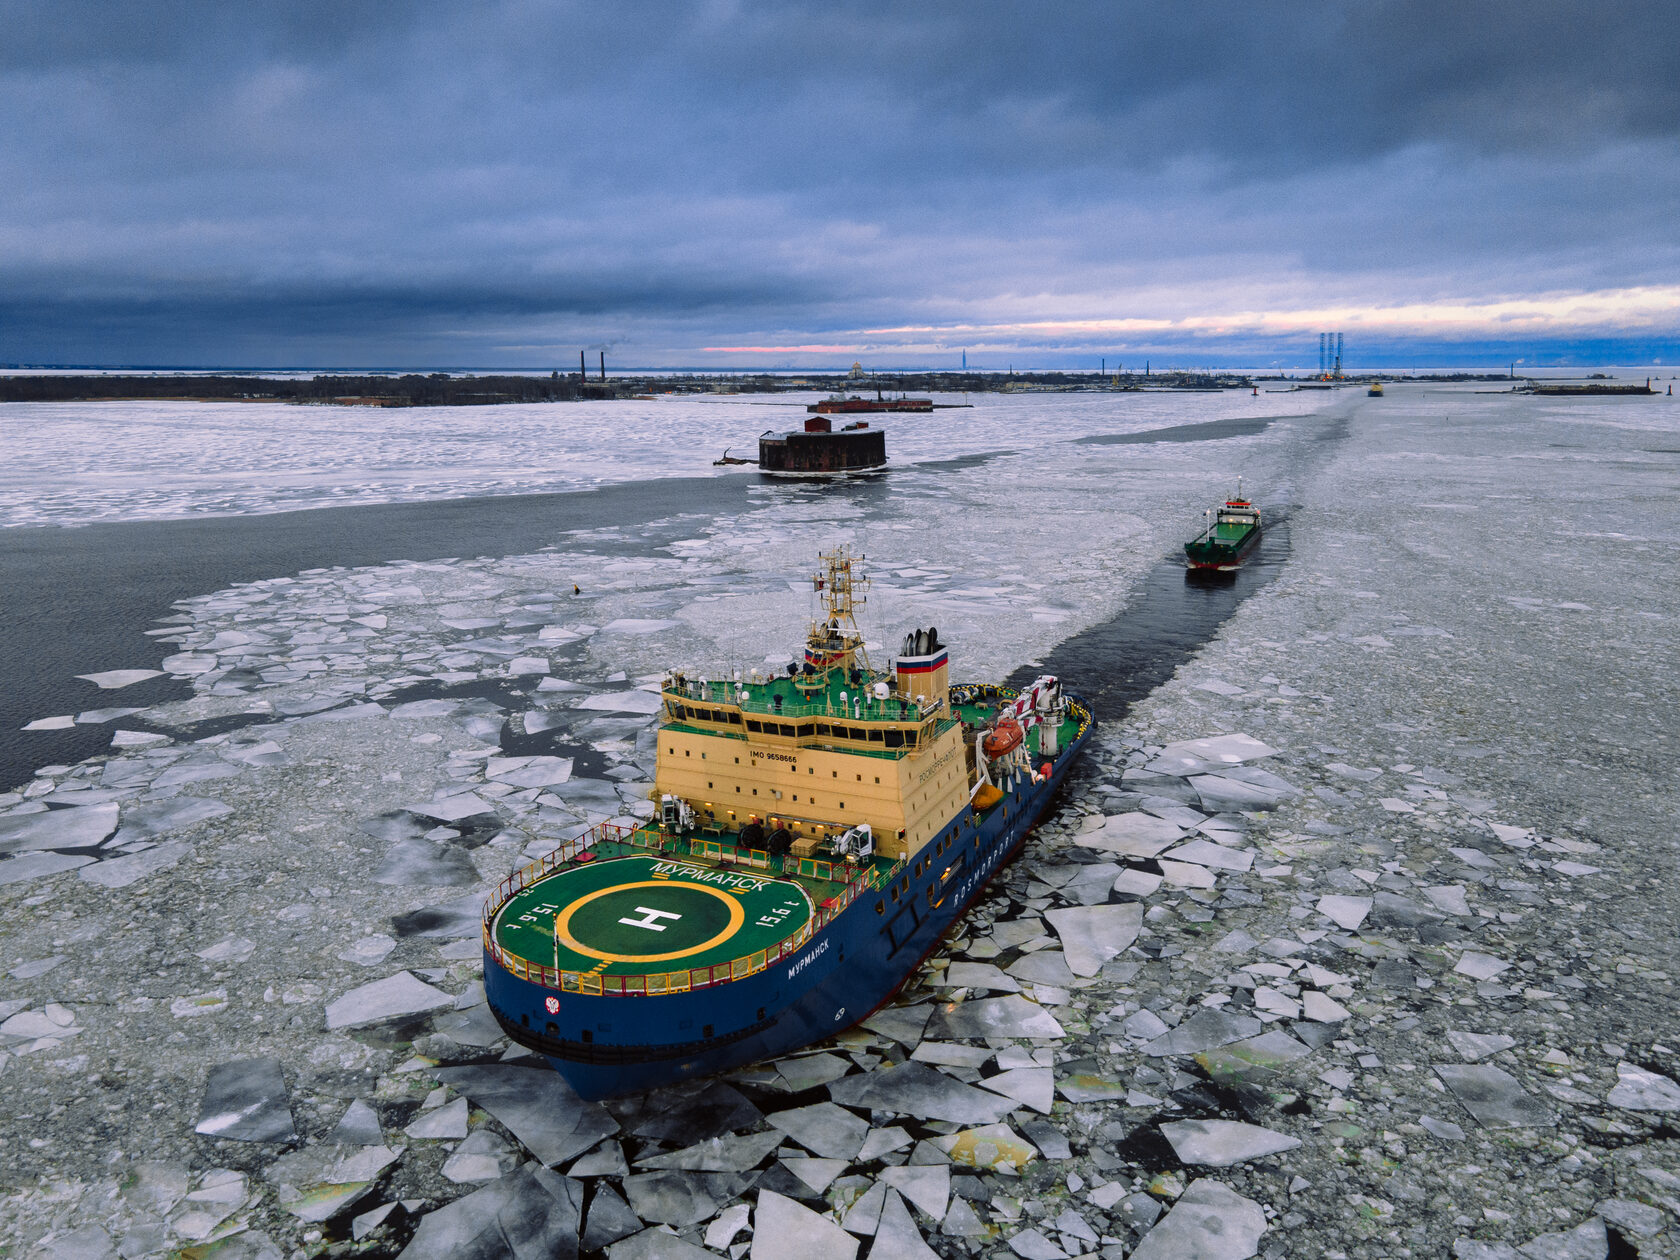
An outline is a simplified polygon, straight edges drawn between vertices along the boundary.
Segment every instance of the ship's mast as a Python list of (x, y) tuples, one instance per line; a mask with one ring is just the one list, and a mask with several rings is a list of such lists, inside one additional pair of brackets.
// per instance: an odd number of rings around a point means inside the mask
[(869, 666), (862, 635), (856, 620), (856, 610), (866, 605), (870, 582), (861, 569), (862, 556), (854, 556), (843, 544), (828, 552), (818, 553), (823, 566), (812, 578), (814, 589), (821, 599), (824, 614), (821, 621), (814, 621), (810, 626), (809, 645), (833, 663), (846, 667), (856, 658), (867, 671)]

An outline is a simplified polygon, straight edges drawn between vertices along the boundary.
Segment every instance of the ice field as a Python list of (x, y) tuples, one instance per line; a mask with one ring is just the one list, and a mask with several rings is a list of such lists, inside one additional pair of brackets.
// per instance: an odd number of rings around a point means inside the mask
[[(9, 403), (0, 436), (0, 525), (62, 524), (261, 512), (357, 503), (557, 491), (638, 478), (714, 475), (713, 461), (725, 452), (756, 459), (759, 433), (800, 426), (819, 393), (768, 396), (687, 396), (625, 401), (403, 409), (215, 402)], [(939, 403), (973, 402), (973, 408), (865, 418), (888, 429), (889, 461), (899, 466), (1025, 446), (1043, 451), (1080, 436), (1138, 431), (1177, 423), (1292, 413), (1316, 396), (1262, 393), (1258, 400), (1245, 394), (987, 395), (937, 397)]]
[[(0, 1231), (48, 1254), (155, 1255), (222, 1240), (223, 1254), (524, 1254), (897, 1256), (1146, 1257), (1670, 1254), (1680, 1233), (1680, 1036), (1672, 751), (1680, 736), (1680, 595), (1680, 413), (1668, 399), (1551, 400), (1394, 385), (1380, 401), (1352, 395), (1007, 396), (930, 417), (890, 418), (891, 473), (839, 486), (758, 483), (709, 508), (707, 479), (645, 519), (558, 530), (536, 549), (288, 571), (184, 597), (154, 630), (155, 652), (64, 679), (66, 705), (31, 718), (111, 733), (109, 751), (0, 788), (0, 986), (0, 1143), (19, 1171), (0, 1182)], [(816, 550), (844, 540), (870, 556), (865, 634), (888, 655), (907, 627), (937, 623), (957, 678), (995, 678), (1137, 611), (1144, 583), (1237, 477), (1289, 521), (1279, 572), (1206, 641), (1178, 645), (1169, 681), (1100, 729), (1058, 812), (893, 1005), (834, 1042), (715, 1081), (601, 1105), (570, 1099), (555, 1074), (502, 1039), (478, 986), (478, 907), (493, 882), (593, 821), (647, 812), (652, 688), (663, 669), (785, 664), (803, 629)], [(308, 451), (274, 439), (275, 482), (233, 491), (257, 460), (234, 434), (244, 408), (204, 408), (214, 462), (156, 497), (112, 495), (117, 516), (271, 510), (346, 497), (529, 491), (514, 469), (554, 421), (516, 414), (459, 469), (412, 450), (416, 430), (481, 422), (485, 413), (372, 413), (410, 436), (347, 440), (340, 475), (313, 480)], [(542, 476), (678, 478), (709, 471), (743, 405), (663, 402), (493, 409), (571, 417), (571, 463), (551, 454)], [(69, 525), (94, 520), (107, 502), (54, 436), (34, 458), (44, 512)], [(164, 451), (118, 418), (106, 440), (138, 485)], [(150, 669), (179, 679), (186, 698), (130, 706)], [(1090, 442), (1154, 429), (1173, 441)], [(1087, 675), (1117, 667), (1085, 651)]]

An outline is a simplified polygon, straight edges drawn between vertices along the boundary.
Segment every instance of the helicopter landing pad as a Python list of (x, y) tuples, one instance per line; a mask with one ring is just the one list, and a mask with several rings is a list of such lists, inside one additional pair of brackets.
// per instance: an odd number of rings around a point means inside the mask
[(711, 866), (689, 859), (635, 855), (567, 867), (528, 886), (503, 906), (492, 926), (497, 942), (525, 960), (562, 970), (604, 975), (629, 975), (708, 967), (770, 949), (805, 926), (814, 912), (810, 897), (798, 883), (759, 872)]

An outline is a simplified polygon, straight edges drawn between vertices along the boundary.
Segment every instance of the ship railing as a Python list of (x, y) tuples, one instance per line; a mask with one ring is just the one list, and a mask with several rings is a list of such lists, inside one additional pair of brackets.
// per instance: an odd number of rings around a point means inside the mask
[[(516, 886), (491, 909), (487, 906), (482, 926), (484, 948), (498, 964), (521, 980), (562, 992), (594, 996), (661, 996), (687, 993), (749, 978), (796, 953), (860, 896), (884, 888), (906, 865), (902, 859), (887, 867), (873, 863), (848, 879), (839, 892), (824, 900), (818, 911), (798, 931), (775, 946), (711, 966), (658, 973), (611, 975), (562, 970), (528, 960), (502, 947), (492, 933), (495, 910), (530, 880)], [(538, 861), (502, 882), (505, 889), (522, 875), (544, 865)], [(599, 837), (623, 839), (628, 829), (612, 827), (620, 835)], [(595, 836), (601, 827), (572, 843)]]
[[(727, 680), (714, 683), (685, 680), (681, 685), (671, 684), (664, 688), (665, 693), (701, 703), (738, 708), (742, 711), (783, 717), (828, 716), (851, 720), (918, 721), (939, 707), (937, 703), (919, 705), (912, 700), (901, 701), (896, 695), (881, 701), (863, 691), (848, 695), (848, 702), (842, 706), (833, 694), (825, 694), (821, 702), (784, 700), (778, 708), (772, 700), (756, 698), (749, 692), (741, 698), (733, 691), (734, 684)], [(764, 684), (745, 684), (750, 687)]]
[(553, 851), (515, 871), (500, 882), (495, 892), (487, 900), (482, 915), (487, 926), (497, 911), (516, 894), (604, 840), (650, 848), (658, 847), (647, 839), (638, 839), (646, 829), (633, 829), (610, 823), (602, 823), (575, 837), (560, 842)]

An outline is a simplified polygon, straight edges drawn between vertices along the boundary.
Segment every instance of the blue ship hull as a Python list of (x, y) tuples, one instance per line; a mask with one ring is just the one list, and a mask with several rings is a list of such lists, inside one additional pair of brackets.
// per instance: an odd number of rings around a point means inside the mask
[(1036, 785), (1025, 778), (976, 823), (967, 809), (940, 834), (956, 838), (945, 858), (907, 867), (899, 879), (910, 884), (895, 902), (883, 891), (860, 896), (796, 953), (754, 976), (687, 993), (655, 996), (596, 995), (557, 991), (512, 975), (485, 952), (484, 975), (489, 1008), (512, 1039), (543, 1054), (582, 1098), (599, 1099), (634, 1093), (784, 1055), (849, 1028), (888, 1002), (1022, 843), (1046, 810), (1090, 734), (1088, 722), (1054, 760), (1051, 775)]

